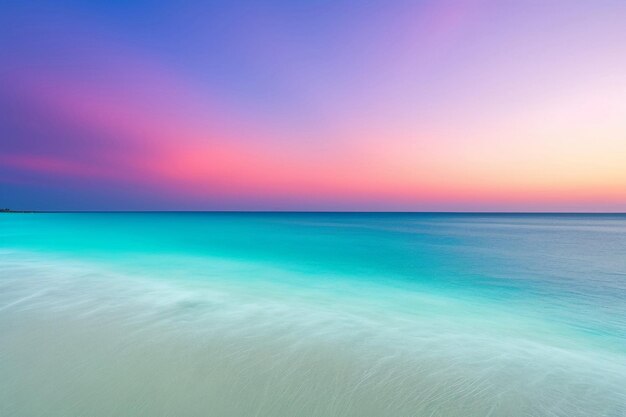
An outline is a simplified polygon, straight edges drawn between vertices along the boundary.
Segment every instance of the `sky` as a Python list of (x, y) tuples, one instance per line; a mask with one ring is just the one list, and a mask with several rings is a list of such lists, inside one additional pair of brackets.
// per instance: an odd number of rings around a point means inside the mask
[(9, 0), (0, 2), (0, 207), (35, 210), (279, 210), (434, 211), (552, 211), (625, 212), (626, 206), (626, 2), (622, 0), (470, 0), (447, 1), (341, 0), (199, 1), (129, 0), (49, 1)]

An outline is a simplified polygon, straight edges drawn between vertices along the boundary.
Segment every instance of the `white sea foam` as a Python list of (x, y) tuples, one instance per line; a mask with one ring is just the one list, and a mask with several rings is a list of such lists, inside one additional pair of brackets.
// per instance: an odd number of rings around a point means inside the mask
[[(468, 301), (427, 293), (412, 294), (368, 283), (357, 289), (336, 277), (327, 277), (315, 285), (301, 286), (312, 279), (277, 268), (234, 262), (186, 259), (190, 269), (178, 272), (188, 278), (195, 273), (203, 278), (180, 280), (172, 270), (147, 276), (88, 262), (84, 263), (16, 252), (4, 252), (0, 266), (0, 392), (0, 415), (17, 416), (296, 416), (621, 416), (626, 414), (626, 366), (622, 354), (596, 348), (571, 334), (550, 334), (552, 327), (540, 328), (543, 323), (491, 310), (489, 306), (467, 305)], [(275, 276), (273, 280), (252, 278), (258, 274)]]

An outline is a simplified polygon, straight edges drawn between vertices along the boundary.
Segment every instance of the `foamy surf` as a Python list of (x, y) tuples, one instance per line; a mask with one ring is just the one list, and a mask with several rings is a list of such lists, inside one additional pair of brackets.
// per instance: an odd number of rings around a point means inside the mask
[[(465, 286), (441, 285), (441, 271), (432, 267), (432, 275), (411, 282), (381, 273), (386, 268), (370, 269), (364, 274), (349, 274), (343, 264), (333, 263), (312, 267), (292, 260), (264, 259), (170, 249), (138, 249), (114, 256), (103, 256), (111, 242), (100, 241), (98, 249), (87, 253), (23, 243), (1, 251), (0, 262), (0, 414), (16, 416), (220, 415), (297, 416), (621, 416), (626, 412), (626, 362), (620, 334), (612, 331), (624, 322), (618, 317), (608, 324), (602, 311), (576, 327), (576, 300), (554, 291), (554, 275), (540, 292), (535, 284), (524, 291), (473, 280)], [(372, 236), (361, 235), (338, 245), (392, 240), (398, 230)], [(580, 296), (592, 296), (578, 305), (584, 309), (603, 293), (586, 294), (579, 289)], [(604, 307), (620, 311), (613, 298), (606, 294)], [(308, 225), (293, 228), (299, 238)], [(542, 296), (549, 291), (555, 292), (552, 300)], [(339, 241), (347, 237), (334, 229)], [(451, 226), (444, 224), (433, 235)], [(425, 263), (414, 269), (424, 272)], [(74, 234), (83, 229), (72, 225)], [(393, 271), (406, 271), (402, 264)]]

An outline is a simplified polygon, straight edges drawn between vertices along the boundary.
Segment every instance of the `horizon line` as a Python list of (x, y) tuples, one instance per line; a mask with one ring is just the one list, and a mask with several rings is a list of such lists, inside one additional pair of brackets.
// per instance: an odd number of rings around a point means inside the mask
[(317, 213), (322, 214), (511, 214), (526, 215), (531, 214), (544, 215), (548, 214), (559, 215), (626, 215), (626, 211), (607, 212), (603, 211), (594, 212), (578, 211), (461, 211), (422, 211), (400, 210), (25, 210), (2, 208), (0, 213), (98, 213), (206, 213), (259, 214), (271, 214), (275, 213), (294, 214), (313, 214)]

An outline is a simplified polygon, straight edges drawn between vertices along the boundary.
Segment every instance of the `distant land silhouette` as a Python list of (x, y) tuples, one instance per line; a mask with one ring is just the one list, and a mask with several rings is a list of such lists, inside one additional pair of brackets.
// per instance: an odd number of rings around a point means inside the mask
[(0, 213), (33, 213), (36, 211), (20, 210), (14, 210), (7, 208), (0, 208)]

